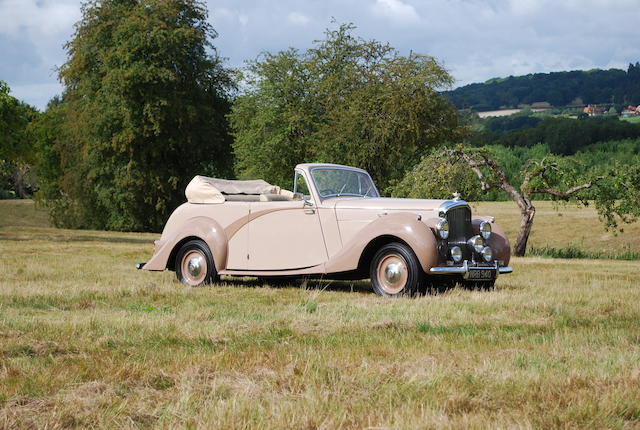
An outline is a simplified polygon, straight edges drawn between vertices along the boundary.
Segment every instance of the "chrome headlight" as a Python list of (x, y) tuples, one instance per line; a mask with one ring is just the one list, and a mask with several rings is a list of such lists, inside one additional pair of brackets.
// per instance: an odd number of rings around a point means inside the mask
[(440, 238), (443, 239), (447, 239), (449, 235), (449, 226), (448, 221), (444, 218), (440, 218), (437, 224), (436, 225), (436, 229)]
[(480, 235), (486, 240), (488, 240), (491, 236), (492, 230), (491, 225), (490, 223), (486, 221), (482, 221), (480, 224), (479, 231), (480, 229)]
[(481, 253), (483, 250), (485, 246), (484, 244), (484, 240), (478, 235), (471, 237), (468, 241), (467, 240), (468, 245), (474, 249), (477, 253)]
[(459, 263), (462, 259), (463, 256), (461, 248), (457, 246), (453, 246), (450, 251), (451, 257), (454, 262)]
[(484, 247), (481, 253), (482, 256), (486, 263), (487, 262), (488, 263), (492, 261), (493, 257), (491, 248), (487, 246), (488, 247)]

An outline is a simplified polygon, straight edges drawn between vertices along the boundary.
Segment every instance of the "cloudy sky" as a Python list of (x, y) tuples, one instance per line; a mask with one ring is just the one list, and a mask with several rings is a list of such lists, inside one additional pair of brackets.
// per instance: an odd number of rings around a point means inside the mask
[[(280, 50), (291, 46), (304, 49), (323, 36), (323, 30), (330, 25), (333, 17), (339, 22), (352, 22), (358, 26), (357, 33), (361, 36), (389, 42), (405, 54), (411, 51), (432, 55), (439, 59), (456, 79), (456, 86), (483, 81), (493, 77), (564, 70), (616, 67), (626, 69), (629, 62), (640, 61), (640, 0), (207, 0), (211, 22), (220, 35), (214, 43), (231, 66), (240, 68), (245, 60), (255, 58), (260, 52)], [(66, 61), (63, 45), (72, 35), (73, 25), (80, 17), (80, 0), (0, 0), (0, 79), (8, 82), (14, 96), (43, 109), (48, 100), (62, 90), (56, 76), (56, 68)]]

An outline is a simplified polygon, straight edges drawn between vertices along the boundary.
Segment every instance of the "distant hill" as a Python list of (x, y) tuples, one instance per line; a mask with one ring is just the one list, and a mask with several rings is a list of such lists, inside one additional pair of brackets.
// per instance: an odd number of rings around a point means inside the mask
[(621, 106), (640, 104), (640, 62), (630, 64), (627, 71), (617, 69), (540, 73), (504, 78), (495, 78), (482, 83), (471, 84), (444, 93), (458, 109), (471, 108), (478, 111), (494, 110), (504, 108), (514, 108), (520, 105), (530, 105), (537, 102), (547, 102), (557, 107), (576, 105), (611, 103)]

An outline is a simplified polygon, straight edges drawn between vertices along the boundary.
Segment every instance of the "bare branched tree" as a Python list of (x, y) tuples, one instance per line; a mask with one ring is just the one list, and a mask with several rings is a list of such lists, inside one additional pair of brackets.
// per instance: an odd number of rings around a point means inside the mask
[(449, 149), (449, 154), (465, 162), (477, 176), (484, 191), (495, 188), (503, 189), (516, 203), (521, 210), (521, 219), (518, 234), (514, 245), (513, 254), (517, 256), (524, 256), (526, 251), (527, 243), (535, 217), (536, 209), (532, 202), (531, 196), (538, 194), (548, 194), (560, 200), (569, 201), (579, 192), (593, 187), (597, 182), (604, 178), (604, 176), (598, 176), (583, 183), (572, 186), (565, 190), (558, 187), (549, 186), (549, 181), (542, 179), (549, 175), (557, 174), (558, 164), (551, 158), (545, 158), (540, 161), (530, 161), (524, 170), (523, 182), (519, 190), (510, 183), (505, 172), (494, 159), (489, 156), (487, 152), (470, 149), (457, 149)]
[(465, 197), (472, 200), (482, 200), (488, 190), (503, 190), (518, 206), (521, 213), (520, 227), (514, 246), (514, 255), (521, 256), (525, 254), (536, 211), (532, 199), (537, 196), (546, 196), (554, 200), (594, 206), (606, 230), (619, 229), (619, 223), (632, 223), (640, 218), (640, 163), (621, 164), (616, 161), (588, 168), (576, 157), (550, 155), (538, 160), (530, 160), (523, 166), (515, 183), (505, 166), (493, 156), (491, 147), (476, 148), (461, 145), (453, 148), (442, 148), (423, 158), (400, 182), (393, 185), (389, 190), (394, 197), (426, 198), (425, 197), (446, 199), (454, 192), (462, 192)]

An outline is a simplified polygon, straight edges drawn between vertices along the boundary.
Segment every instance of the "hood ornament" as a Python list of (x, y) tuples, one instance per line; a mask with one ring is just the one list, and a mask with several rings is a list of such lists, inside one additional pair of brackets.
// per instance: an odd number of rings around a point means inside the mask
[(454, 192), (453, 195), (453, 200), (455, 201), (459, 201), (461, 200), (460, 195), (460, 193), (456, 192)]

